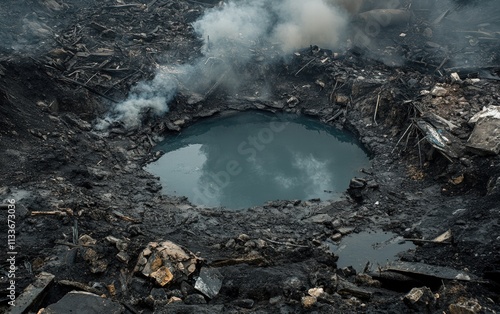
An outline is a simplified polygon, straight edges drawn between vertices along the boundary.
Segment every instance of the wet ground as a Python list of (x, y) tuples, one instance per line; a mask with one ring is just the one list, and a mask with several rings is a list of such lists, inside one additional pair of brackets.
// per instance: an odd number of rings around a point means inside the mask
[[(427, 8), (413, 7), (416, 18), (377, 37), (378, 47), (341, 49), (334, 53), (313, 48), (297, 51), (287, 62), (240, 64), (255, 80), (235, 92), (210, 82), (204, 95), (183, 87), (170, 104), (169, 112), (164, 116), (144, 115), (140, 125), (132, 129), (115, 122), (107, 134), (92, 131), (92, 122), (110, 112), (115, 101), (127, 100), (127, 92), (135, 82), (153, 79), (158, 64), (187, 63), (200, 57), (202, 44), (189, 26), (210, 5), (190, 2), (153, 1), (141, 6), (123, 6), (110, 1), (90, 2), (84, 7), (68, 1), (65, 7), (47, 7), (37, 2), (38, 16), (29, 16), (59, 36), (36, 45), (42, 52), (3, 49), (0, 59), (0, 183), (1, 199), (15, 199), (16, 260), (15, 289), (17, 297), (43, 271), (56, 276), (41, 302), (32, 306), (34, 311), (60, 301), (72, 289), (106, 296), (122, 312), (193, 313), (244, 312), (404, 312), (413, 311), (444, 312), (464, 308), (485, 312), (499, 312), (499, 238), (500, 160), (498, 155), (481, 155), (464, 147), (473, 127), (467, 121), (484, 106), (497, 104), (500, 98), (496, 64), (498, 48), (494, 20), (479, 33), (468, 34), (470, 42), (461, 58), (468, 58), (476, 48), (484, 66), (467, 67), (457, 60), (444, 62), (453, 44), (441, 42), (437, 33), (444, 25), (433, 25), (418, 14)], [(204, 118), (233, 111), (259, 110), (307, 115), (334, 127), (354, 132), (374, 156), (372, 167), (361, 172), (340, 201), (279, 201), (236, 212), (215, 208), (198, 208), (182, 197), (163, 195), (159, 180), (141, 168), (160, 157), (154, 150), (161, 136), (178, 132)], [(411, 240), (417, 246), (399, 256), (404, 265), (373, 265), (362, 273), (336, 264), (343, 251), (335, 253), (328, 244), (368, 230), (383, 230)], [(172, 279), (162, 286), (169, 275), (148, 277), (140, 255), (150, 242), (172, 241), (184, 250), (183, 270), (172, 266)], [(457, 127), (440, 129), (455, 147), (437, 150), (421, 121), (436, 121), (435, 113)], [(9, 288), (9, 250), (2, 253), (2, 289)], [(197, 278), (211, 277), (216, 294), (204, 289)], [(407, 296), (410, 289), (423, 287), (421, 297)], [(271, 57), (254, 50), (256, 61)], [(450, 230), (452, 238), (434, 239)], [(58, 18), (58, 26), (50, 24), (49, 16)], [(2, 238), (7, 239), (8, 228), (1, 228)], [(396, 52), (401, 62), (391, 63)], [(7, 309), (7, 295), (0, 298)], [(7, 218), (8, 208), (0, 211)], [(24, 33), (33, 34), (28, 25)], [(487, 70), (490, 79), (480, 74)]]

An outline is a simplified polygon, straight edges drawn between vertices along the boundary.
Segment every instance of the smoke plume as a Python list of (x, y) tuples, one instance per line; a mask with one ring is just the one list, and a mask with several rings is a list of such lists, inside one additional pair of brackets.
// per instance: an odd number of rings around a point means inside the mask
[(142, 115), (147, 109), (160, 116), (168, 111), (168, 104), (177, 90), (186, 90), (198, 100), (203, 100), (216, 88), (224, 88), (235, 93), (243, 83), (247, 84), (256, 79), (254, 73), (245, 73), (244, 69), (260, 55), (263, 63), (271, 63), (299, 49), (315, 45), (328, 49), (337, 47), (347, 24), (346, 13), (324, 0), (238, 0), (233, 0), (225, 4), (206, 11), (204, 15), (193, 24), (194, 31), (203, 40), (202, 57), (192, 64), (180, 66), (162, 65), (153, 81), (140, 83), (132, 90), (128, 99), (116, 106), (105, 122), (98, 123), (98, 128), (105, 128), (107, 124), (120, 121), (129, 129), (140, 125)]
[(253, 44), (277, 44), (281, 46), (281, 53), (287, 54), (310, 45), (317, 45), (327, 49), (332, 49), (337, 47), (340, 37), (344, 32), (347, 22), (345, 14), (339, 9), (323, 0), (312, 0), (308, 1), (296, 0), (284, 0), (280, 1), (262, 0), (251, 1), (246, 0), (242, 1), (232, 1), (220, 8), (216, 8), (209, 11), (199, 20), (194, 23), (194, 29), (205, 41), (205, 52), (210, 54), (210, 49), (219, 50), (225, 46), (228, 40), (237, 41), (246, 46)]
[(146, 82), (140, 82), (132, 88), (128, 98), (123, 102), (117, 104), (107, 118), (98, 122), (95, 129), (106, 129), (112, 122), (121, 122), (128, 128), (133, 128), (141, 125), (141, 117), (143, 113), (147, 112), (157, 116), (165, 114), (168, 110), (168, 103), (172, 100), (175, 95), (177, 88), (175, 81), (170, 75), (159, 72), (152, 81)]

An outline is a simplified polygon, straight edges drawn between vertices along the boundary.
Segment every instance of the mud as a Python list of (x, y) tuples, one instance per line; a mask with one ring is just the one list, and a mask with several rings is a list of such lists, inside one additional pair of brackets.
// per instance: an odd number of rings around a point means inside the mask
[[(461, 80), (454, 82), (443, 66), (437, 71), (434, 63), (413, 63), (404, 58), (432, 57), (418, 51), (419, 44), (427, 41), (426, 23), (415, 10), (415, 20), (379, 35), (377, 43), (387, 49), (338, 49), (337, 55), (312, 47), (300, 51), (289, 60), (272, 64), (257, 62), (248, 70), (256, 79), (236, 92), (219, 88), (194, 105), (189, 91), (181, 91), (170, 104), (170, 111), (163, 117), (147, 116), (140, 127), (130, 130), (115, 124), (108, 134), (92, 131), (93, 120), (109, 111), (114, 101), (124, 100), (132, 84), (152, 77), (156, 65), (171, 62), (186, 63), (199, 57), (201, 43), (193, 34), (191, 24), (211, 3), (202, 4), (189, 1), (152, 1), (141, 7), (116, 7), (113, 1), (90, 2), (83, 8), (76, 2), (58, 9), (41, 6), (40, 10), (67, 23), (53, 30), (57, 37), (47, 36), (41, 51), (2, 50), (0, 56), (0, 195), (2, 199), (18, 198), (16, 204), (16, 292), (18, 296), (42, 270), (56, 275), (55, 283), (35, 311), (61, 299), (70, 289), (63, 280), (78, 282), (123, 305), (124, 312), (165, 313), (274, 312), (407, 312), (416, 309), (401, 300), (412, 287), (432, 287), (435, 301), (416, 310), (440, 313), (465, 300), (475, 300), (485, 312), (499, 312), (498, 276), (500, 269), (499, 240), (500, 156), (480, 156), (464, 148), (472, 129), (467, 121), (485, 105), (499, 103), (500, 91), (498, 80), (485, 78), (458, 70)], [(355, 132), (373, 155), (373, 167), (359, 174), (363, 184), (352, 187), (339, 202), (282, 200), (236, 212), (217, 208), (201, 208), (191, 205), (186, 198), (162, 195), (160, 181), (141, 168), (160, 156), (152, 150), (160, 136), (177, 132), (201, 119), (233, 111), (260, 110), (310, 115), (328, 124)], [(454, 238), (448, 243), (416, 242), (418, 248), (403, 253), (400, 260), (467, 271), (480, 279), (467, 281), (424, 279), (392, 281), (382, 286), (349, 269), (337, 269), (336, 258), (323, 242), (347, 229), (353, 232), (381, 229), (412, 239), (431, 240), (450, 229)], [(163, 288), (133, 270), (139, 255), (149, 242), (169, 240), (203, 258), (193, 275)], [(433, 148), (413, 123), (429, 112), (439, 115), (458, 126), (451, 131), (461, 154), (451, 159)], [(202, 266), (217, 268), (224, 277), (220, 292), (212, 299), (200, 295), (193, 287)], [(75, 57), (81, 46), (92, 52), (115, 46), (114, 56)], [(8, 289), (6, 251), (2, 252), (1, 290)], [(397, 50), (408, 50), (397, 65), (387, 62)], [(499, 44), (488, 41), (482, 50), (490, 49), (493, 61)], [(310, 289), (321, 287), (325, 293), (312, 300)], [(437, 83), (447, 91), (441, 96), (431, 93)], [(272, 82), (266, 97), (255, 96)], [(110, 236), (120, 239), (124, 247), (105, 239)], [(486, 65), (494, 78), (500, 68)], [(120, 65), (128, 70), (124, 73), (109, 71)], [(1, 227), (1, 239), (7, 239), (7, 228)], [(96, 241), (82, 243), (82, 234)], [(175, 296), (183, 302), (167, 304)], [(6, 309), (8, 299), (1, 295), (2, 304)], [(440, 50), (431, 56), (441, 61)], [(22, 199), (17, 191), (29, 191)], [(154, 34), (157, 24), (166, 25)], [(94, 21), (106, 29), (95, 28)], [(66, 53), (53, 52), (62, 47)]]

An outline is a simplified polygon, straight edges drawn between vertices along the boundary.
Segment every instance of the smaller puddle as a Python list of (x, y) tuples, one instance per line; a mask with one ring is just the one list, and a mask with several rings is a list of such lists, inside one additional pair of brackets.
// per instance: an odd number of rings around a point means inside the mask
[(326, 242), (330, 249), (334, 254), (339, 256), (336, 267), (341, 268), (352, 266), (358, 272), (362, 272), (368, 261), (372, 264), (372, 269), (378, 265), (384, 265), (391, 261), (397, 260), (397, 255), (402, 252), (415, 248), (415, 245), (411, 242), (405, 242), (402, 237), (394, 233), (381, 231), (367, 231), (359, 233), (347, 235), (338, 243)]

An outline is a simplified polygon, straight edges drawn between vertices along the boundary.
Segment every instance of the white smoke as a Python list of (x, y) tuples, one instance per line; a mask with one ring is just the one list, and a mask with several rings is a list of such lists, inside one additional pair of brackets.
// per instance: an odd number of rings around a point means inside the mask
[(310, 45), (317, 45), (323, 48), (330, 49), (336, 48), (347, 24), (347, 18), (342, 10), (324, 0), (283, 0), (279, 1), (267, 0), (242, 0), (238, 1), (231, 1), (221, 7), (210, 10), (199, 20), (193, 24), (195, 30), (205, 41), (205, 51), (209, 53), (213, 50), (217, 51), (226, 46), (227, 41), (238, 41), (246, 46), (257, 43), (265, 44), (274, 43), (281, 44), (282, 54), (287, 54)]
[(127, 129), (140, 126), (142, 114), (147, 110), (157, 115), (165, 114), (168, 110), (168, 102), (172, 100), (178, 87), (187, 88), (202, 99), (208, 95), (215, 85), (230, 89), (237, 89), (240, 85), (255, 77), (241, 73), (241, 69), (253, 61), (255, 51), (264, 52), (272, 49), (275, 54), (284, 57), (295, 50), (315, 45), (328, 49), (336, 49), (347, 24), (347, 18), (342, 10), (323, 0), (232, 0), (221, 6), (209, 10), (197, 21), (193, 25), (195, 32), (204, 40), (203, 57), (193, 64), (181, 66), (173, 70), (167, 66), (162, 66), (153, 81), (139, 83), (132, 89), (129, 98), (116, 106), (108, 117), (97, 124), (96, 129), (106, 129), (112, 122), (122, 122)]
[(156, 116), (160, 116), (168, 112), (168, 104), (173, 98), (177, 90), (177, 86), (173, 77), (162, 72), (158, 72), (152, 81), (144, 82), (140, 82), (132, 88), (130, 94), (126, 100), (116, 105), (105, 119), (98, 122), (96, 129), (102, 130), (107, 128), (111, 124), (117, 122), (121, 122), (128, 128), (133, 128), (140, 125), (142, 114), (147, 112)]
[(270, 2), (266, 0), (258, 0), (254, 1), (240, 1), (238, 2), (232, 1), (224, 5), (223, 7), (210, 10), (199, 20), (193, 24), (195, 31), (205, 41), (204, 54), (211, 54), (210, 49), (218, 51), (227, 46), (228, 41), (241, 43), (247, 45), (253, 44), (258, 40), (267, 36), (269, 26), (271, 22), (271, 16), (270, 11), (266, 8)]
[(344, 34), (348, 22), (344, 13), (322, 0), (303, 1), (299, 0), (286, 0), (276, 6), (279, 18), (279, 22), (274, 28), (272, 39), (281, 43), (283, 52), (288, 53), (301, 48), (311, 45), (316, 45), (323, 48), (330, 49), (335, 49), (338, 45), (342, 34)]

